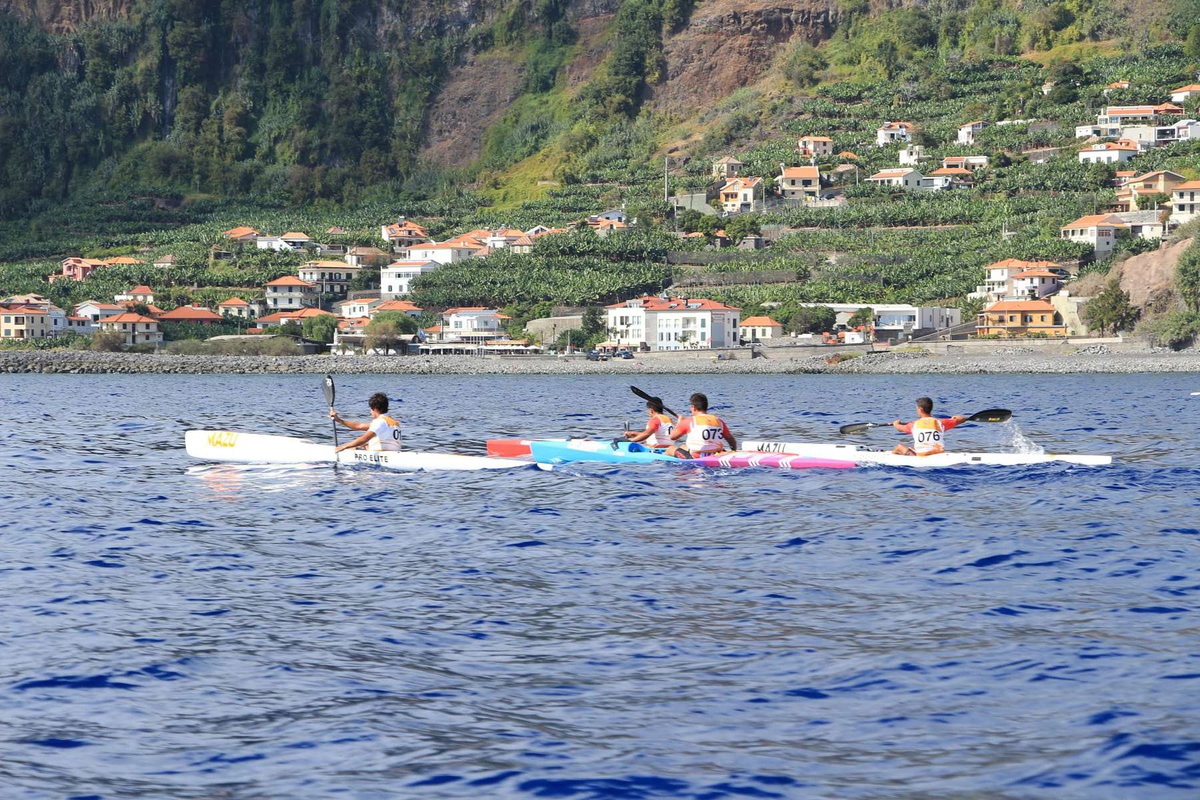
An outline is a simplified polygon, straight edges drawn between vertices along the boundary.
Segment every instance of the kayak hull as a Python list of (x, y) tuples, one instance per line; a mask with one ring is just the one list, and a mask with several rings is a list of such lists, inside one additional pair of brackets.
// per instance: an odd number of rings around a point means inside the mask
[(530, 442), (531, 456), (540, 464), (558, 464), (578, 462), (592, 462), (630, 464), (665, 462), (715, 468), (743, 468), (756, 467), (794, 470), (812, 468), (845, 469), (855, 466), (852, 461), (841, 459), (816, 458), (784, 454), (736, 452), (685, 459), (680, 459), (651, 450), (637, 443), (577, 439), (573, 440), (534, 440)]
[(934, 468), (976, 464), (1006, 466), (1016, 466), (1049, 463), (1063, 463), (1087, 466), (1106, 466), (1112, 463), (1112, 456), (1038, 453), (988, 453), (948, 452), (924, 456), (904, 456), (885, 451), (870, 450), (846, 444), (808, 443), (769, 441), (748, 441), (743, 444), (743, 449), (766, 453), (785, 454), (851, 460), (859, 464), (875, 464), (891, 466)]
[(444, 470), (468, 471), (525, 468), (530, 466), (528, 461), (434, 452), (408, 450), (392, 452), (360, 450), (347, 450), (335, 454), (333, 446), (293, 437), (211, 430), (192, 430), (185, 433), (186, 450), (191, 457), (212, 461), (267, 464), (291, 464), (336, 463), (350, 465), (367, 465), (404, 472)]

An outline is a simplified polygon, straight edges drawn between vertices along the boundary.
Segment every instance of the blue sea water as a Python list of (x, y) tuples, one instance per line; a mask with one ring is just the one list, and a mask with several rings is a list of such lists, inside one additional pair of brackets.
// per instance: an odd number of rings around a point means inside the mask
[[(952, 448), (983, 450), (1027, 448), (1116, 455), (1113, 467), (705, 471), (684, 465), (577, 465), (563, 470), (405, 475), (353, 468), (201, 465), (183, 452), (183, 431), (201, 427), (330, 438), (319, 376), (4, 376), (0, 377), (0, 591), (0, 798), (441, 798), (1101, 798), (1200, 797), (1200, 396), (1200, 376), (638, 377), (633, 381), (679, 409), (700, 388), (740, 437), (831, 441), (841, 423), (911, 417), (913, 397), (931, 393), (945, 413), (1012, 407), (1012, 424), (964, 426), (950, 434)], [(362, 417), (371, 391), (386, 390), (411, 446), (481, 453), (489, 436), (610, 435), (645, 415), (626, 378), (345, 376), (338, 379), (339, 412)], [(897, 437), (881, 429), (856, 441), (890, 447)]]

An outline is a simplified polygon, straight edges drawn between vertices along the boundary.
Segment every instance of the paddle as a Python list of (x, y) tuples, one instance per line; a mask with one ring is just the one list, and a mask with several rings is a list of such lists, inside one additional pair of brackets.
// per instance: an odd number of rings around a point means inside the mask
[[(324, 394), (331, 413), (334, 409), (335, 399), (335, 384), (330, 374), (325, 375), (324, 390)], [(333, 428), (333, 435), (335, 450), (338, 445), (337, 424), (336, 420), (330, 420)], [(337, 465), (335, 457), (334, 466), (335, 471)]]
[[(648, 401), (652, 399), (652, 396), (635, 386), (630, 386), (631, 391), (636, 395), (642, 399)], [(664, 405), (663, 408), (664, 411), (677, 419), (681, 416)]]
[[(1006, 422), (1012, 417), (1012, 411), (1005, 409), (989, 409), (977, 413), (967, 418), (965, 422)], [(860, 433), (876, 427), (890, 427), (892, 423), (870, 423), (856, 423), (845, 425), (839, 428), (839, 433), (844, 434)]]

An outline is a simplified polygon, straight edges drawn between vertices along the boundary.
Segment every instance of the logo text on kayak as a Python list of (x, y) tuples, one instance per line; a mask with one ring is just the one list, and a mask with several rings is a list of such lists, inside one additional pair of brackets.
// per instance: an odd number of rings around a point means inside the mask
[(214, 431), (208, 435), (207, 440), (209, 445), (213, 447), (231, 448), (236, 445), (238, 434), (230, 431)]

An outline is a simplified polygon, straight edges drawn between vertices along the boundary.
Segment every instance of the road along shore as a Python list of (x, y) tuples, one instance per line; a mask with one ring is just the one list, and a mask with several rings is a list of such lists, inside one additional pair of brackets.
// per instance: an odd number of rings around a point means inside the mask
[(814, 354), (808, 347), (771, 352), (767, 358), (750, 358), (749, 350), (735, 358), (702, 358), (695, 353), (677, 354), (667, 352), (643, 354), (636, 358), (591, 361), (581, 358), (443, 356), (195, 356), (54, 351), (0, 350), (0, 373), (85, 374), (462, 374), (534, 375), (643, 374), (1059, 374), (1200, 373), (1200, 351), (1193, 349), (1181, 352), (1110, 352), (1104, 347), (1083, 348), (1069, 353), (1041, 353), (1014, 346), (1000, 346), (986, 353), (936, 355), (917, 351), (868, 353), (842, 359), (828, 353)]

